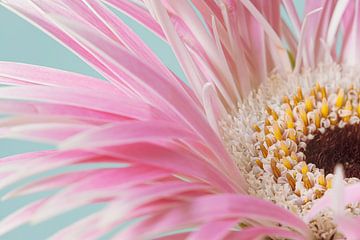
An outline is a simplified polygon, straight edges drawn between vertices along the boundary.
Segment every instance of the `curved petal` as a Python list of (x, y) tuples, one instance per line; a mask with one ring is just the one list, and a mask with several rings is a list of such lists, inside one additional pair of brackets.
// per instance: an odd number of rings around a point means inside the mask
[(157, 110), (149, 106), (142, 102), (131, 99), (122, 98), (117, 95), (111, 94), (112, 93), (105, 94), (91, 90), (84, 89), (54, 88), (46, 86), (22, 86), (20, 87), (4, 87), (0, 88), (0, 99), (23, 100), (41, 101), (43, 102), (68, 105), (78, 107), (115, 114), (129, 118), (138, 119), (148, 119), (155, 118), (156, 115), (160, 115)]
[(64, 71), (40, 66), (36, 66), (27, 64), (20, 63), (6, 62), (0, 62), (0, 84), (8, 84), (8, 80), (16, 81), (19, 83), (15, 85), (40, 85), (56, 87), (79, 88), (92, 89), (98, 91), (106, 92), (114, 94), (121, 94), (121, 92), (119, 91), (110, 84), (104, 81), (94, 78), (79, 74)]
[(138, 223), (131, 226), (119, 234), (123, 239), (130, 239), (140, 233), (145, 237), (152, 237), (161, 233), (173, 231), (182, 228), (190, 227), (202, 222), (209, 222), (216, 220), (234, 218), (243, 218), (250, 219), (254, 221), (258, 221), (265, 220), (283, 224), (298, 230), (305, 239), (307, 236), (307, 226), (299, 219), (287, 211), (269, 202), (251, 197), (242, 195), (236, 195), (224, 194), (222, 195), (204, 196), (196, 198), (191, 202), (181, 204), (177, 207), (165, 212), (161, 212), (157, 215), (148, 218)]

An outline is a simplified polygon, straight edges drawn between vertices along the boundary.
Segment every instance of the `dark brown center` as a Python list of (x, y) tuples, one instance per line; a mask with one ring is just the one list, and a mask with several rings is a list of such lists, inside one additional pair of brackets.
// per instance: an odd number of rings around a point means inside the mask
[(325, 170), (325, 174), (332, 173), (337, 164), (342, 164), (343, 168), (344, 168), (346, 177), (353, 177), (360, 178), (360, 124), (349, 125), (349, 124), (342, 128), (337, 127), (332, 130), (326, 130), (324, 134), (317, 134), (313, 139), (306, 142), (307, 146), (304, 152), (306, 158), (306, 162), (315, 164), (319, 168)]

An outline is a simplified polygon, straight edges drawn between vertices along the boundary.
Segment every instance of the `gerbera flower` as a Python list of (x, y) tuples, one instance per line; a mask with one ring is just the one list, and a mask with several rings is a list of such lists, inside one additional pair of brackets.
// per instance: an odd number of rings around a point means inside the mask
[[(360, 60), (359, 1), (307, 1), (303, 20), (299, 17), (292, 1), (206, 0), (181, 1), (71, 0), (1, 0), (2, 4), (35, 24), (72, 50), (106, 78), (107, 82), (63, 71), (15, 63), (0, 62), (0, 83), (7, 86), (0, 88), (0, 111), (8, 117), (2, 120), (1, 129), (3, 136), (34, 140), (55, 144), (57, 149), (7, 157), (1, 160), (0, 187), (4, 188), (24, 178), (66, 166), (90, 163), (117, 163), (111, 167), (67, 172), (36, 180), (8, 192), (3, 198), (13, 198), (41, 191), (58, 190), (55, 194), (27, 205), (0, 222), (0, 235), (24, 223), (44, 221), (66, 211), (88, 204), (106, 203), (104, 208), (55, 234), (54, 239), (97, 239), (122, 224), (128, 224), (113, 238), (120, 239), (254, 239), (268, 236), (274, 239), (358, 239), (360, 186), (359, 141), (359, 83), (357, 66)], [(171, 45), (191, 87), (179, 80), (109, 8), (113, 6), (141, 23)], [(287, 25), (281, 16), (281, 9), (290, 20), (292, 26)]]

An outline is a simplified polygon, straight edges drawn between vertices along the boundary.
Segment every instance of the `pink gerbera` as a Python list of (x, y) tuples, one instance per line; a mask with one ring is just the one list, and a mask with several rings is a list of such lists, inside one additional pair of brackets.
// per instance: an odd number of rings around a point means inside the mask
[[(106, 203), (105, 207), (55, 234), (52, 239), (97, 239), (122, 224), (127, 223), (126, 228), (118, 232), (114, 239), (255, 239), (267, 237), (274, 239), (360, 239), (360, 193), (360, 100), (359, 66), (360, 60), (360, 6), (357, 0), (306, 0), (304, 19), (299, 17), (292, 1), (288, 0), (136, 0), (0, 0), (1, 4), (32, 22), (72, 50), (108, 80), (104, 81), (68, 72), (24, 64), (0, 62), (0, 84), (7, 85), (0, 88), (0, 112), (7, 116), (1, 120), (1, 136), (34, 140), (56, 145), (58, 149), (24, 154), (3, 158), (0, 163), (0, 189), (27, 177), (68, 166), (92, 163), (116, 163), (107, 168), (85, 169), (50, 176), (11, 190), (3, 198), (13, 198), (41, 191), (58, 190), (55, 194), (25, 206), (0, 222), (1, 235), (27, 222), (37, 223), (81, 206), (96, 203)], [(110, 10), (110, 5), (138, 21), (171, 45), (191, 87), (185, 84), (167, 68), (160, 61), (132, 30)], [(290, 18), (291, 26), (287, 25), (281, 15)]]

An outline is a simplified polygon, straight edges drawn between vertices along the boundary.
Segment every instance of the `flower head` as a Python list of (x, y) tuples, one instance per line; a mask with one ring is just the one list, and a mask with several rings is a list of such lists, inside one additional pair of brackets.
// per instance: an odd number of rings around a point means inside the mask
[[(175, 0), (150, 0), (138, 1), (116, 0), (52, 0), (2, 0), (1, 4), (35, 24), (73, 51), (106, 78), (107, 82), (77, 74), (23, 64), (0, 62), (0, 83), (7, 86), (0, 88), (0, 112), (7, 115), (1, 126), (3, 136), (41, 141), (57, 145), (56, 150), (22, 154), (1, 159), (0, 167), (1, 188), (33, 175), (66, 166), (90, 163), (116, 163), (110, 167), (62, 173), (31, 182), (8, 192), (3, 198), (12, 198), (45, 190), (62, 189), (53, 195), (26, 206), (0, 222), (0, 235), (24, 223), (43, 221), (71, 209), (99, 202), (107, 204), (104, 208), (56, 233), (54, 239), (97, 239), (121, 224), (133, 222), (114, 237), (120, 239), (251, 239), (263, 237), (286, 239), (335, 239), (339, 238), (356, 239), (360, 232), (357, 228), (360, 196), (355, 192), (359, 189), (359, 89), (358, 76), (359, 52), (358, 1), (306, 1), (304, 19), (300, 18), (292, 1), (208, 0), (179, 1)], [(185, 84), (167, 68), (133, 31), (110, 10), (109, 6), (128, 14), (171, 45), (191, 87)], [(281, 8), (290, 20), (292, 28), (283, 20)]]

